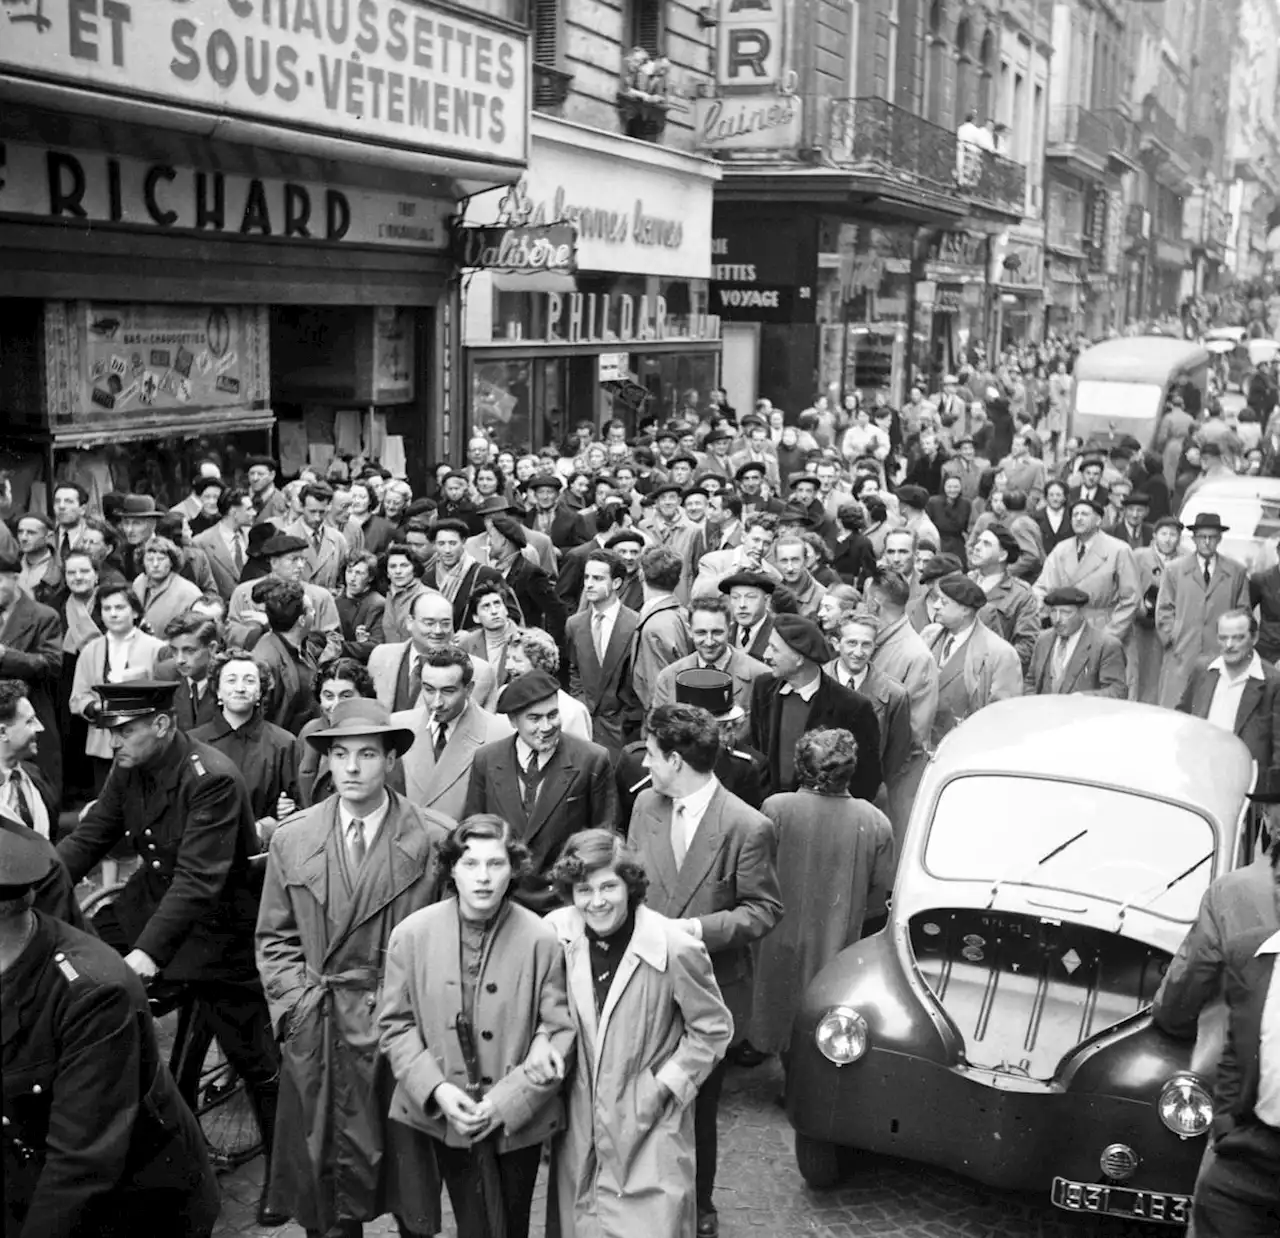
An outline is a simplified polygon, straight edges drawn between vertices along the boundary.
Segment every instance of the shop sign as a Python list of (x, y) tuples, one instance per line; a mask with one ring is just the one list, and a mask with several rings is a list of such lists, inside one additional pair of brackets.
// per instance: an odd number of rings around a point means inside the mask
[(717, 51), (717, 81), (720, 86), (756, 88), (780, 84), (784, 71), (783, 53), (787, 0), (720, 0)]
[(699, 150), (732, 151), (778, 149), (794, 149), (799, 146), (802, 134), (802, 104), (799, 96), (773, 93), (698, 98), (694, 102), (695, 145)]
[(722, 318), (735, 321), (813, 322), (815, 311), (814, 288), (817, 282), (816, 236), (807, 221), (801, 222), (794, 218), (774, 218), (726, 212), (715, 219), (715, 235), (712, 241), (712, 306)]
[(542, 298), (541, 311), (533, 319), (544, 324), (542, 338), (531, 342), (549, 344), (605, 344), (693, 340), (713, 341), (720, 339), (720, 319), (714, 315), (695, 313), (675, 315), (669, 313), (666, 297), (659, 295), (549, 293), (528, 295)]
[(370, 245), (437, 251), (447, 247), (446, 219), (454, 204), (448, 201), (183, 167), (78, 150), (61, 150), (0, 141), (0, 213), (90, 224), (118, 224), (250, 239), (272, 238), (316, 243)]
[(208, 409), (264, 406), (268, 396), (268, 321), (265, 307), (76, 302), (69, 326), (72, 366), (51, 375), (51, 382), (67, 384), (50, 399), (58, 419), (81, 413), (95, 419), (124, 414), (181, 410), (193, 413)]
[(986, 237), (959, 231), (947, 231), (939, 234), (930, 247), (929, 261), (952, 266), (974, 267), (981, 268), (985, 266)]
[(373, 308), (372, 366), (373, 403), (378, 404), (399, 404), (411, 402), (414, 396), (414, 315), (412, 310), (401, 307), (379, 306)]
[(569, 223), (508, 228), (486, 227), (460, 229), (461, 245), (460, 266), (513, 273), (553, 272), (571, 274), (577, 270), (576, 258), (575, 229)]
[(56, 79), (97, 90), (300, 129), (325, 132), (378, 145), (449, 153), (470, 159), (523, 162), (527, 153), (528, 39), (417, 0), (187, 0), (168, 5), (110, 0), (5, 0), (0, 10), (0, 72)]

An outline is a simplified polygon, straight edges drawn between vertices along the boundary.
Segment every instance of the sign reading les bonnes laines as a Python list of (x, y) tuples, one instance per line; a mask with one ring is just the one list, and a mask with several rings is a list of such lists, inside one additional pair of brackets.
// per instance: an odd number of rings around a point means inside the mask
[(465, 267), (512, 273), (553, 272), (572, 275), (577, 269), (575, 227), (569, 223), (542, 226), (492, 227), (463, 228), (459, 230), (459, 263)]
[(110, 92), (385, 145), (502, 162), (524, 162), (527, 142), (528, 48), (525, 36), (413, 0), (130, 0), (4, 0), (0, 5), (0, 75), (55, 79)]

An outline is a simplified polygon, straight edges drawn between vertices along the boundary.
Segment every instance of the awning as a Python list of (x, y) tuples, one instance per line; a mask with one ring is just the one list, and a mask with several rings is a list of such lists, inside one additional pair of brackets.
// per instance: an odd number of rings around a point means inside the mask
[(261, 410), (219, 409), (168, 412), (152, 415), (143, 413), (124, 417), (108, 425), (78, 425), (56, 429), (51, 435), (54, 448), (86, 448), (108, 443), (133, 442), (158, 439), (170, 436), (187, 437), (259, 429), (270, 429), (275, 423), (275, 414), (270, 408)]

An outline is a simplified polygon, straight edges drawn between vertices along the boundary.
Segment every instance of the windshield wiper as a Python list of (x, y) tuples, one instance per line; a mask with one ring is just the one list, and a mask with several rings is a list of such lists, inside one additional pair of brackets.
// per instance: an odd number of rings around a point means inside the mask
[(986, 910), (990, 910), (994, 904), (999, 888), (1006, 883), (1021, 884), (1030, 875), (1086, 836), (1091, 831), (1087, 827), (1053, 848), (1032, 865), (1023, 867), (1015, 877), (1007, 873), (998, 878), (993, 884)]
[(1153, 890), (1145, 890), (1134, 899), (1128, 901), (1119, 908), (1114, 932), (1118, 932), (1122, 926), (1129, 907), (1136, 907), (1140, 910), (1145, 910), (1148, 906), (1195, 872), (1213, 858), (1214, 852), (1212, 850), (1162, 886)]

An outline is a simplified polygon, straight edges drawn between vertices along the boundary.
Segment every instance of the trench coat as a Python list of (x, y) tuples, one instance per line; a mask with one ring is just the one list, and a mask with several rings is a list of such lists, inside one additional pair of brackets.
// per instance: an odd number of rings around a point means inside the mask
[(581, 914), (572, 906), (552, 913), (547, 920), (564, 942), (571, 1015), (578, 1039), (577, 1063), (567, 1086), (568, 1125), (553, 1146), (554, 1206), (548, 1206), (548, 1238), (693, 1238), (696, 1227), (693, 1098), (730, 1044), (733, 1022), (716, 983), (710, 959), (703, 944), (660, 913), (642, 905), (636, 908), (634, 929), (602, 1009), (597, 1016), (587, 940)]
[(1217, 656), (1217, 618), (1227, 610), (1250, 606), (1248, 570), (1243, 564), (1221, 555), (1216, 557), (1208, 588), (1204, 584), (1201, 560), (1192, 552), (1180, 558), (1162, 574), (1156, 606), (1156, 629), (1164, 650), (1158, 704), (1170, 708), (1176, 708), (1198, 659)]
[(349, 896), (346, 891), (337, 796), (332, 796), (287, 823), (272, 838), (256, 933), (257, 960), (275, 1032), (281, 1043), (281, 1076), (269, 1195), (270, 1207), (289, 1214), (305, 1228), (326, 1231), (339, 1219), (369, 1220), (391, 1211), (417, 1233), (436, 1233), (440, 1226), (440, 1184), (430, 1140), (387, 1120), (393, 1083), (388, 1065), (378, 1052), (377, 1012), (383, 981), (383, 962), (392, 930), (409, 914), (436, 901), (439, 889), (434, 860), (451, 821), (415, 806), (390, 791), (390, 807)]
[(688, 612), (672, 595), (646, 601), (638, 616), (631, 654), (632, 662), (631, 684), (642, 708), (647, 713), (656, 702), (656, 684), (662, 669), (692, 653)]
[(1155, 705), (1159, 698), (1159, 688), (1164, 656), (1164, 650), (1155, 627), (1154, 610), (1163, 573), (1177, 560), (1163, 558), (1152, 545), (1133, 552), (1139, 573), (1139, 609), (1126, 654), (1135, 684), (1132, 700)]
[(1092, 625), (1126, 642), (1141, 600), (1138, 585), (1138, 573), (1133, 553), (1125, 543), (1099, 530), (1090, 540), (1082, 558), (1078, 558), (1075, 536), (1060, 543), (1049, 553), (1033, 589), (1042, 601), (1048, 592), (1064, 586), (1075, 586), (1089, 595), (1085, 616)]
[(850, 796), (831, 796), (803, 790), (770, 796), (762, 807), (778, 834), (777, 869), (783, 904), (788, 912), (779, 926), (759, 944), (750, 1038), (753, 1045), (767, 1054), (787, 1049), (790, 1043), (793, 1019), (809, 982), (836, 954), (859, 939), (866, 916), (883, 913), (892, 886), (895, 863), (894, 833), (887, 817), (874, 806)]

